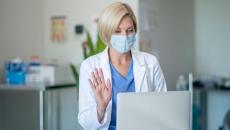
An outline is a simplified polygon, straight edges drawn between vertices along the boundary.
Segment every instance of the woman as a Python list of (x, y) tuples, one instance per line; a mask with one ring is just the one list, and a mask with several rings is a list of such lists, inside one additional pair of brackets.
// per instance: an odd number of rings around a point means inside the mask
[(98, 129), (103, 130), (116, 130), (116, 99), (118, 93), (123, 92), (135, 92), (166, 91), (166, 83), (161, 69), (156, 57), (147, 53), (137, 51), (132, 48), (136, 40), (135, 35), (137, 31), (137, 25), (135, 16), (130, 6), (124, 3), (118, 2), (110, 5), (104, 10), (99, 18), (98, 27), (100, 36), (107, 45), (108, 47), (102, 52), (83, 61), (80, 70), (80, 80), (79, 103), (79, 114), (78, 116), (79, 122), (85, 130), (94, 130)]

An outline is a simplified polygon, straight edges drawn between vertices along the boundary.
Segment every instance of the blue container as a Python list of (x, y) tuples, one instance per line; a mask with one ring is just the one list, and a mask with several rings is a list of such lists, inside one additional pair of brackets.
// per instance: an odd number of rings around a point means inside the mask
[(21, 63), (7, 62), (9, 63), (5, 63), (5, 71), (6, 81), (8, 84), (12, 84), (16, 85), (25, 84), (26, 76), (27, 68), (25, 63)]
[(15, 84), (16, 85), (25, 84), (26, 75), (25, 72), (7, 72), (6, 77), (7, 77), (6, 80), (8, 84)]

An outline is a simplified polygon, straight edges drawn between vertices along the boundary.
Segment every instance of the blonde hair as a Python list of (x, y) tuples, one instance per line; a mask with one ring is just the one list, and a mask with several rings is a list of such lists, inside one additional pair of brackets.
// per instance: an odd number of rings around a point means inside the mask
[(125, 3), (119, 2), (115, 2), (106, 7), (101, 14), (99, 18), (98, 24), (99, 34), (102, 40), (107, 44), (109, 44), (111, 36), (115, 31), (119, 25), (120, 22), (124, 16), (130, 16), (130, 17), (133, 21), (135, 32), (137, 31), (137, 25), (136, 18), (133, 12), (133, 11), (129, 5)]

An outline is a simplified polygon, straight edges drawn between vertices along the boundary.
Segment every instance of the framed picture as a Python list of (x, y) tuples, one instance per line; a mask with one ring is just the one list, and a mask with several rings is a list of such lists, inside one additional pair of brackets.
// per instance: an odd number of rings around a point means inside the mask
[(53, 18), (52, 16), (50, 20), (51, 26), (51, 41), (55, 43), (64, 43), (66, 40), (66, 16), (53, 16)]

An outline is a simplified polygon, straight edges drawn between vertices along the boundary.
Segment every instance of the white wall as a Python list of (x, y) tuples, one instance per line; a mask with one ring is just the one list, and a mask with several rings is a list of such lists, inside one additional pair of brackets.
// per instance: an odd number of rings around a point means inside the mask
[(2, 79), (2, 69), (4, 61), (6, 61), (14, 58), (18, 56), (22, 58), (23, 59), (27, 60), (33, 55), (43, 56), (43, 36), (44, 30), (43, 23), (44, 19), (43, 17), (42, 8), (43, 4), (42, 1), (32, 0), (1, 0), (0, 3), (0, 83)]
[[(140, 39), (145, 47), (144, 49), (151, 53), (155, 54), (158, 58), (165, 76), (167, 84), (169, 90), (175, 90), (176, 83), (177, 79), (180, 74), (184, 74), (187, 76), (188, 73), (194, 71), (194, 1), (192, 0), (148, 0), (140, 1), (140, 15), (141, 19), (140, 24), (142, 28), (140, 35)], [(145, 12), (144, 4), (149, 5), (150, 14), (146, 17), (152, 17), (150, 26), (153, 26), (153, 29), (149, 30), (145, 28), (147, 23), (146, 23)]]
[[(97, 1), (86, 0), (82, 1), (82, 0), (49, 0), (44, 4), (46, 5), (45, 16), (45, 59), (48, 61), (53, 60), (57, 60), (58, 62), (65, 63), (73, 62), (79, 65), (83, 59), (81, 44), (84, 39), (84, 36), (74, 34), (74, 26), (77, 24), (84, 24), (87, 30), (91, 31), (92, 25), (92, 18), (95, 16), (99, 16), (100, 12), (109, 4), (115, 1), (116, 0), (107, 1), (109, 0), (95, 0)], [(55, 16), (57, 15), (65, 15), (67, 19), (66, 21), (67, 29), (67, 41), (64, 43), (53, 43), (50, 39), (50, 17)], [(122, 0), (130, 4), (138, 16), (138, 0)]]
[(196, 54), (196, 72), (200, 75), (211, 75), (230, 76), (230, 62), (229, 58), (230, 54), (230, 14), (229, 16), (230, 8), (230, 1), (228, 0), (196, 0), (195, 3), (195, 13), (196, 17), (195, 20), (196, 43), (196, 48), (195, 46)]

